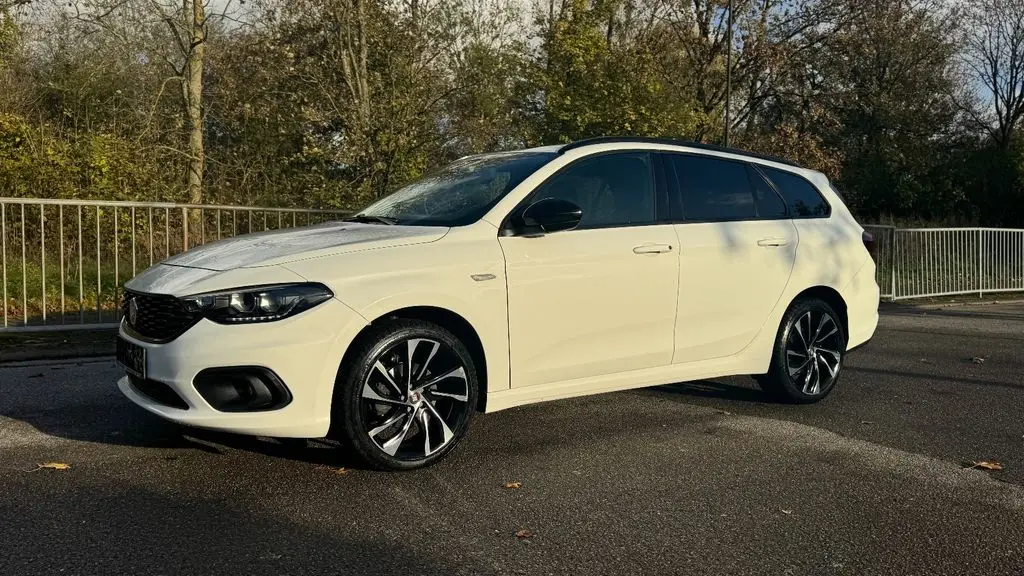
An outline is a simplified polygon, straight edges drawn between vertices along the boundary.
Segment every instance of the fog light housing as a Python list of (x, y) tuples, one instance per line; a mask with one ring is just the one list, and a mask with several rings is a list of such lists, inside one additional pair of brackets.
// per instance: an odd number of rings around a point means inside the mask
[(286, 386), (274, 372), (264, 367), (250, 366), (211, 368), (201, 371), (194, 379), (193, 384), (199, 393), (214, 409), (224, 412), (254, 412), (280, 409), (290, 403), (292, 397)]

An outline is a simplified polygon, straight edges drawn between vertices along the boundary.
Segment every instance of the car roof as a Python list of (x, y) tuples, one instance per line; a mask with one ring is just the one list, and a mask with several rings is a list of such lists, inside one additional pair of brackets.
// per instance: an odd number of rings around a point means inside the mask
[(688, 150), (740, 159), (748, 159), (769, 167), (774, 164), (776, 168), (794, 172), (810, 180), (820, 189), (831, 192), (831, 184), (826, 176), (820, 172), (784, 158), (735, 148), (697, 142), (681, 139), (658, 137), (624, 136), (607, 136), (584, 139), (565, 144), (546, 145), (517, 150), (517, 152), (538, 153), (560, 155), (576, 150), (583, 150), (592, 146), (605, 150), (614, 149), (615, 145), (646, 144), (655, 149), (665, 149), (664, 147), (680, 148), (684, 152)]
[(576, 141), (556, 148), (559, 154), (587, 146), (603, 144), (632, 143), (640, 143), (676, 146), (706, 151), (723, 153), (764, 160), (797, 168), (806, 169), (806, 168), (792, 161), (780, 157), (752, 152), (740, 149), (672, 138), (625, 136), (621, 137), (613, 136), (611, 137), (597, 137)]

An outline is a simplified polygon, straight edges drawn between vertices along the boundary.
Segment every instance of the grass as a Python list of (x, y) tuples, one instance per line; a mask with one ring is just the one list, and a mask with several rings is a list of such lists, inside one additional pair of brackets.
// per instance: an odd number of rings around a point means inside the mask
[(45, 283), (41, 261), (28, 261), (23, 268), (21, 260), (8, 261), (6, 273), (6, 299), (0, 317), (5, 311), (8, 326), (33, 325), (42, 325), (45, 308), (46, 324), (115, 322), (120, 285), (130, 277), (130, 270), (116, 274), (113, 265), (104, 263), (98, 272), (96, 262), (85, 260), (80, 270), (77, 261), (72, 263), (65, 262), (63, 285), (63, 306), (62, 301), (61, 271), (59, 262), (46, 261)]

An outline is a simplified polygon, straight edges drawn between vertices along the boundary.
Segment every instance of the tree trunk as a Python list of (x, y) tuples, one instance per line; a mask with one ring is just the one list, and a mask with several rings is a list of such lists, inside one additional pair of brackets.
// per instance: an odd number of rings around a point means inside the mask
[(185, 20), (191, 23), (191, 46), (186, 58), (183, 83), (184, 99), (189, 133), (187, 179), (189, 202), (195, 204), (202, 203), (205, 154), (202, 109), (203, 79), (206, 33), (205, 8), (202, 0), (184, 0), (183, 5)]

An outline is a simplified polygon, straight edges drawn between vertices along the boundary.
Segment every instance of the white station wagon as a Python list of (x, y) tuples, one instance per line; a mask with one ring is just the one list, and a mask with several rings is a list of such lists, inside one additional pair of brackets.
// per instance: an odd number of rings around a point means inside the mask
[(190, 426), (281, 438), (337, 437), (369, 464), (385, 470), (425, 466), (448, 453), (465, 433), (473, 415), (541, 401), (731, 375), (755, 375), (764, 391), (787, 402), (808, 403), (822, 399), (837, 385), (846, 352), (870, 339), (877, 325), (879, 296), (871, 240), (821, 173), (767, 157), (710, 146), (647, 138), (599, 138), (570, 144), (466, 157), (393, 193), (345, 221), (241, 236), (198, 247), (151, 267), (126, 283), (117, 357), (128, 373), (118, 387), (130, 400), (161, 417)]

